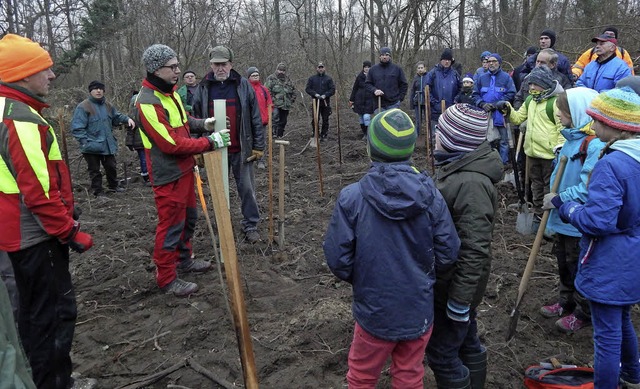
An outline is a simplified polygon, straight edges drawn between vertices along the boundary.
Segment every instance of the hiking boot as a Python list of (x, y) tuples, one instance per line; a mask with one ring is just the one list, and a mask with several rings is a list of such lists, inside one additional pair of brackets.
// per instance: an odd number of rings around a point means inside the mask
[(259, 161), (257, 165), (258, 169), (266, 169), (266, 165), (264, 161), (260, 160), (262, 161)]
[(559, 317), (561, 316), (564, 310), (560, 303), (555, 303), (555, 304), (544, 306), (540, 308), (540, 314), (546, 318)]
[(259, 241), (260, 241), (260, 236), (257, 230), (250, 230), (245, 232), (245, 237), (248, 242), (253, 244)]
[(162, 291), (167, 294), (173, 294), (177, 297), (187, 297), (192, 294), (198, 291), (198, 287), (197, 284), (179, 279), (180, 278), (175, 278), (173, 281), (164, 287), (161, 288)]
[(117, 187), (115, 188), (111, 188), (107, 191), (110, 193), (120, 193), (125, 192), (125, 188), (121, 187)]
[(177, 266), (177, 270), (184, 273), (193, 272), (197, 273), (202, 272), (206, 272), (212, 268), (211, 262), (199, 259), (187, 259), (179, 262)]
[(584, 321), (577, 318), (573, 313), (569, 315), (564, 317), (556, 321), (555, 325), (557, 329), (564, 333), (570, 334), (590, 325), (591, 323), (588, 321)]
[(94, 389), (97, 385), (97, 380), (93, 378), (82, 377), (80, 373), (74, 372), (71, 375), (71, 389)]

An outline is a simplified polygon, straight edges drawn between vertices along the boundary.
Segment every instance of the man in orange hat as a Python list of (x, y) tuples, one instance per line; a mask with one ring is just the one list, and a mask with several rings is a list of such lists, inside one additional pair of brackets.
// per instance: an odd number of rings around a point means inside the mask
[(38, 388), (66, 388), (72, 386), (70, 353), (77, 312), (75, 297), (69, 269), (69, 249), (82, 253), (93, 246), (92, 236), (80, 231), (78, 222), (74, 218), (74, 201), (68, 169), (62, 158), (54, 130), (41, 115), (41, 111), (48, 106), (44, 99), (55, 76), (51, 69), (53, 62), (48, 52), (29, 39), (13, 34), (8, 34), (0, 40), (0, 179), (0, 213), (4, 216), (0, 228), (0, 250), (7, 252), (13, 265), (19, 295), (20, 313), (18, 323), (20, 338), (32, 368), (34, 382)]

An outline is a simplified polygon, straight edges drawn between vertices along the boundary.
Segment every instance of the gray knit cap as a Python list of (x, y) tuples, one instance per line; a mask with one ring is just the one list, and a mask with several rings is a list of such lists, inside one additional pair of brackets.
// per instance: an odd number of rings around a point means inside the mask
[(148, 47), (144, 52), (142, 56), (142, 61), (148, 73), (153, 73), (159, 69), (163, 66), (171, 59), (177, 57), (176, 52), (168, 46), (160, 44), (155, 44)]
[(253, 66), (247, 69), (247, 77), (249, 77), (254, 73), (259, 73), (259, 71), (257, 67)]
[(542, 65), (531, 70), (530, 74), (524, 79), (527, 84), (535, 84), (541, 87), (545, 90), (552, 88), (555, 84), (552, 72), (546, 65)]

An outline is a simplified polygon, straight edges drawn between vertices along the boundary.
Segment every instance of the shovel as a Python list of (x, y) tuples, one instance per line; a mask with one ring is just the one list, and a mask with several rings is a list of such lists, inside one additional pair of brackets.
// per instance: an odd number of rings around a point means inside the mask
[[(531, 235), (534, 231), (532, 230), (533, 222), (533, 213), (530, 212), (530, 204), (525, 199), (525, 195), (519, 175), (519, 164), (517, 158), (521, 149), (524, 137), (522, 132), (519, 133), (517, 146), (514, 151), (512, 141), (510, 138), (510, 157), (513, 163), (513, 172), (515, 184), (519, 200), (518, 207), (518, 213), (516, 221), (516, 231), (523, 235)], [(507, 121), (507, 127), (510, 134), (511, 134), (510, 126)]]
[[(543, 237), (546, 226), (549, 216), (550, 210), (545, 210), (542, 217), (525, 269), (519, 286), (518, 293), (515, 306), (510, 316), (510, 321), (506, 338), (507, 342), (511, 340), (515, 334), (519, 317), (519, 308), (528, 285), (528, 282), (533, 272), (535, 262)], [(556, 194), (562, 179), (567, 161), (567, 156), (562, 156), (560, 160), (555, 180), (550, 191)]]

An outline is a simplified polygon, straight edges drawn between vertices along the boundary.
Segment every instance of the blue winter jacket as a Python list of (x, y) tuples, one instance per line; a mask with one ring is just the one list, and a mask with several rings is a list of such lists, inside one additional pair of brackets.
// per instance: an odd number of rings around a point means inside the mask
[[(592, 118), (586, 114), (586, 110), (593, 99), (599, 94), (595, 90), (582, 87), (566, 90), (572, 121), (575, 127), (562, 129), (561, 133), (566, 140), (558, 156), (566, 156), (568, 159), (558, 192), (563, 202), (574, 201), (585, 203), (587, 199), (587, 184), (592, 170), (599, 158), (601, 151), (605, 144), (596, 137), (589, 141), (586, 158), (583, 165), (580, 155), (580, 149), (587, 136), (587, 131), (591, 133)], [(579, 238), (582, 234), (572, 225), (561, 220), (556, 209), (550, 211), (547, 227), (548, 233), (556, 233)], [(555, 183), (558, 167), (557, 163), (551, 176), (551, 183)]]
[(77, 139), (80, 145), (80, 149), (83, 154), (116, 155), (118, 148), (117, 142), (111, 128), (123, 124), (127, 124), (129, 117), (121, 113), (110, 104), (105, 102), (105, 98), (97, 99), (90, 97), (78, 104), (74, 112), (71, 124), (72, 135)]
[[(482, 103), (495, 103), (502, 100), (512, 102), (516, 93), (515, 86), (511, 77), (500, 68), (494, 73), (489, 71), (479, 76), (477, 81), (474, 85), (474, 94), (475, 104), (479, 106)], [(497, 109), (493, 113), (493, 126), (504, 126), (504, 119), (502, 114)]]
[(576, 82), (576, 86), (584, 86), (595, 90), (601, 92), (615, 88), (616, 83), (621, 79), (631, 75), (631, 71), (628, 65), (625, 61), (614, 55), (600, 64), (597, 60), (589, 63), (585, 68), (584, 72)]
[(441, 113), (441, 100), (445, 100), (446, 108), (454, 104), (454, 100), (460, 91), (461, 83), (460, 75), (451, 67), (445, 69), (440, 63), (427, 73), (427, 81), (430, 87), (431, 120), (437, 120)]
[(427, 331), (432, 325), (434, 300), (433, 289), (437, 272), (448, 270), (457, 260), (460, 243), (455, 227), (445, 201), (430, 177), (411, 166), (409, 162), (391, 163), (374, 162), (366, 175), (358, 182), (350, 185), (342, 190), (337, 200), (326, 235), (323, 247), (328, 266), (337, 277), (352, 284), (353, 292), (352, 310), (356, 321), (365, 331), (378, 338), (391, 341), (416, 339)]
[(588, 201), (583, 205), (574, 201), (563, 203), (559, 210), (560, 214), (583, 234), (581, 241), (581, 257), (575, 283), (577, 290), (589, 300), (612, 305), (627, 305), (640, 303), (640, 267), (638, 263), (638, 248), (640, 248), (640, 203), (637, 198), (640, 191), (640, 138), (628, 140), (619, 140), (611, 145), (607, 154), (595, 164), (588, 187)]

